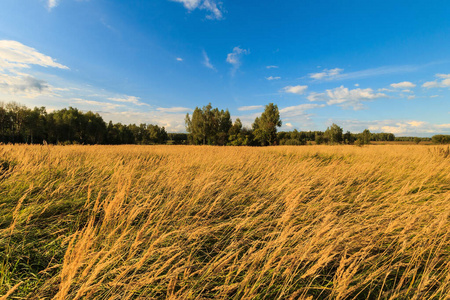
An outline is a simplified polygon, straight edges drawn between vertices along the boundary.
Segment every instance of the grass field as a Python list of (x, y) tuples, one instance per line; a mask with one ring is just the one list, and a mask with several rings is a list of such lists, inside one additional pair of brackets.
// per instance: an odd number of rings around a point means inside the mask
[(302, 299), (450, 299), (450, 156), (447, 148), (440, 146), (410, 145), (268, 147), (264, 148), (185, 146), (18, 146), (2, 145), (0, 152), (0, 294), (12, 299), (26, 298), (37, 299)]

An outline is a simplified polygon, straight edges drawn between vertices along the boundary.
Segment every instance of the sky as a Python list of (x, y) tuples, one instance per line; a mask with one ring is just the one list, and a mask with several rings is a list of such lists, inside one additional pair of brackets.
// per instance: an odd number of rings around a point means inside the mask
[(280, 130), (324, 130), (334, 122), (346, 131), (357, 132), (368, 129), (372, 132), (390, 132), (398, 136), (431, 136), (435, 134), (450, 134), (450, 2), (446, 0), (372, 1), (350, 0), (259, 1), (205, 0), (2, 0), (0, 4), (0, 102), (15, 101), (30, 107), (45, 106), (50, 111), (71, 106), (81, 110), (98, 112), (108, 122), (159, 124), (169, 132), (185, 132), (184, 115), (209, 103), (220, 109), (229, 109), (233, 120), (239, 117), (245, 126), (250, 127), (255, 118), (261, 114), (268, 103), (278, 104), (283, 125)]

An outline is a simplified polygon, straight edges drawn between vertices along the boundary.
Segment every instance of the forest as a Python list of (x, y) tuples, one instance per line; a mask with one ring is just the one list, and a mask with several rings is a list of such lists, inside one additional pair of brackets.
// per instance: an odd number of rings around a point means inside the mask
[(128, 144), (140, 144), (144, 145), (159, 144), (173, 144), (247, 146), (290, 145), (323, 144), (349, 144), (364, 145), (374, 141), (381, 142), (406, 141), (418, 143), (422, 141), (431, 141), (436, 144), (450, 144), (450, 135), (436, 135), (431, 138), (407, 137), (397, 137), (392, 133), (372, 133), (367, 129), (360, 133), (345, 132), (339, 125), (333, 124), (324, 131), (276, 131), (282, 124), (277, 105), (272, 103), (267, 104), (263, 113), (257, 117), (250, 128), (244, 126), (238, 117), (233, 122), (229, 111), (212, 107), (211, 103), (201, 108), (197, 106), (191, 114), (187, 114), (185, 119), (186, 133), (168, 133), (165, 128), (157, 125), (144, 123), (138, 124), (106, 123), (100, 114), (90, 111), (84, 112), (76, 108), (71, 107), (48, 112), (45, 107), (36, 107), (32, 109), (15, 102), (0, 103), (0, 142), (5, 144), (9, 143), (42, 144), (107, 144), (111, 145)]

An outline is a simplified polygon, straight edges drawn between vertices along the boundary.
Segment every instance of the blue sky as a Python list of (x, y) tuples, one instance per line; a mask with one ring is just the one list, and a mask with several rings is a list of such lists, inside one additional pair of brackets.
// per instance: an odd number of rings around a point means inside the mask
[(256, 116), (260, 115), (265, 105), (272, 102), (279, 106), (283, 123), (281, 130), (324, 130), (334, 122), (347, 130), (357, 133), (368, 127), (372, 132), (392, 132), (399, 136), (429, 136), (440, 133), (450, 135), (450, 3), (446, 1), (327, 1), (323, 0), (305, 1), (160, 0), (144, 1), (67, 0), (2, 0), (0, 7), (0, 101), (7, 102), (13, 100), (29, 106), (45, 106), (50, 110), (71, 106), (100, 113), (106, 121), (129, 123), (151, 123), (165, 126), (169, 132), (184, 132), (184, 116), (197, 106), (201, 107), (211, 102), (213, 106), (230, 110), (233, 119), (238, 117), (249, 127)]

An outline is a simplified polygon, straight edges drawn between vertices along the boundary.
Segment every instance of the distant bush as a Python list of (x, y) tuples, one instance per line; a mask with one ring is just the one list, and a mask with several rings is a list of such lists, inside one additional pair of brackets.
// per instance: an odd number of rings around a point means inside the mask
[(436, 135), (432, 136), (432, 142), (436, 144), (450, 144), (450, 135)]

